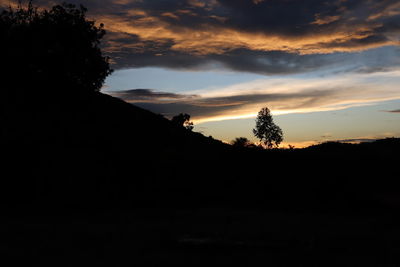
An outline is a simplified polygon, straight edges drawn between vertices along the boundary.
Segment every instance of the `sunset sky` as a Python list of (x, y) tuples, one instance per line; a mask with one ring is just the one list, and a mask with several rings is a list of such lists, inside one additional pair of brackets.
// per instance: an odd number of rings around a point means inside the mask
[[(274, 119), (284, 132), (284, 145), (291, 144), (299, 147), (330, 140), (368, 140), (385, 137), (400, 136), (400, 0), (336, 0), (330, 1), (300, 0), (127, 0), (77, 1), (68, 2), (85, 5), (89, 9), (88, 17), (104, 24), (107, 34), (102, 44), (105, 52), (112, 59), (112, 68), (116, 70), (107, 80), (102, 91), (121, 98), (129, 102), (169, 117), (181, 113), (190, 113), (195, 124), (195, 130), (227, 142), (241, 136), (256, 141), (252, 135), (255, 117), (260, 108), (268, 106), (274, 115)], [(50, 1), (36, 0), (34, 4), (47, 7), (63, 1)], [(10, 5), (10, 0), (0, 0), (1, 5)]]

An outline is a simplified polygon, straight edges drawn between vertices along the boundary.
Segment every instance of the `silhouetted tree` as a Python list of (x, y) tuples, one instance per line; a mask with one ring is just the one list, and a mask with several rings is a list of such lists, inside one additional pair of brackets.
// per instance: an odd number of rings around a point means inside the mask
[(184, 127), (185, 128), (191, 131), (193, 130), (194, 126), (193, 127), (193, 122), (190, 121), (190, 115), (185, 113), (180, 113), (180, 114), (173, 117), (171, 121), (178, 126)]
[(283, 140), (283, 134), (281, 128), (274, 123), (272, 116), (269, 109), (266, 107), (260, 110), (257, 116), (256, 121), (256, 125), (253, 131), (254, 134), (268, 148), (278, 147)]
[[(10, 8), (0, 13), (0, 45), (1, 57), (0, 72), (2, 76), (2, 94), (19, 98), (24, 97), (59, 97), (70, 93), (99, 91), (105, 79), (112, 71), (109, 65), (109, 59), (103, 55), (99, 46), (105, 32), (103, 24), (96, 26), (94, 21), (89, 20), (85, 17), (87, 10), (84, 6), (77, 7), (71, 4), (56, 5), (49, 10), (40, 10), (35, 8), (30, 1), (27, 7)], [(52, 100), (60, 101), (62, 98)]]
[(288, 146), (289, 151), (290, 150), (294, 150), (295, 148), (295, 146), (290, 144)]
[(245, 137), (239, 137), (232, 140), (231, 144), (236, 147), (248, 147), (253, 145), (250, 140)]

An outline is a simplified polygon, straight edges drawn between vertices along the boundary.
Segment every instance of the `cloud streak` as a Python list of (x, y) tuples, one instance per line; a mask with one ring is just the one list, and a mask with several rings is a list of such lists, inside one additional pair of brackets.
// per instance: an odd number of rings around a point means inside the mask
[(400, 70), (388, 72), (379, 72), (371, 74), (361, 73), (327, 77), (323, 79), (317, 78), (287, 78), (263, 79), (212, 90), (191, 92), (187, 94), (173, 94), (139, 89), (119, 92), (109, 92), (129, 102), (169, 117), (182, 112), (189, 113), (196, 123), (241, 118), (254, 117), (260, 108), (267, 106), (276, 114), (300, 113), (335, 110), (358, 106), (367, 105), (386, 100), (400, 99), (400, 92), (397, 87), (400, 80)]
[(387, 112), (394, 113), (400, 113), (400, 109), (396, 110), (387, 111)]
[(195, 95), (187, 95), (165, 92), (158, 92), (154, 90), (148, 89), (131, 89), (133, 90), (128, 90), (116, 92), (113, 92), (113, 95), (123, 99), (128, 102), (133, 103), (147, 103), (145, 102), (152, 103), (173, 103), (177, 101), (187, 100), (198, 97)]

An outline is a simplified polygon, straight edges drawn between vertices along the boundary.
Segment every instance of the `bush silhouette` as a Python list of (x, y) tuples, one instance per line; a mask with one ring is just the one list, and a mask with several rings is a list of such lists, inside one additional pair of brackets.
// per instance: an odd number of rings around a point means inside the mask
[(20, 6), (16, 9), (10, 8), (0, 13), (0, 28), (2, 59), (0, 70), (2, 77), (3, 96), (22, 98), (43, 98), (64, 96), (70, 93), (91, 92), (99, 91), (105, 79), (112, 71), (109, 65), (109, 59), (103, 55), (99, 46), (101, 40), (105, 33), (102, 25), (96, 26), (94, 21), (87, 20), (85, 16), (88, 9), (82, 6), (78, 7), (70, 4), (57, 5), (48, 10), (37, 10), (30, 1), (27, 7)]
[(192, 131), (194, 127), (193, 124), (194, 123), (190, 121), (190, 115), (185, 113), (181, 113), (178, 115), (174, 116), (171, 120), (175, 125), (186, 128), (188, 130)]
[(255, 145), (253, 144), (252, 144), (250, 140), (245, 137), (239, 137), (235, 138), (235, 139), (231, 141), (232, 146), (237, 147), (251, 147)]

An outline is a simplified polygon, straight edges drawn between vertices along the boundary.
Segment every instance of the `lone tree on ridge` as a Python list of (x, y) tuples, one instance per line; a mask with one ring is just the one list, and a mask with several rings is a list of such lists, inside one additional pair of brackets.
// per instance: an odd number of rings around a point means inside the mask
[(266, 107), (260, 110), (257, 116), (256, 121), (256, 125), (253, 131), (254, 135), (269, 149), (274, 147), (278, 147), (283, 140), (283, 133), (280, 127), (276, 125), (273, 121), (273, 119), (269, 109)]

